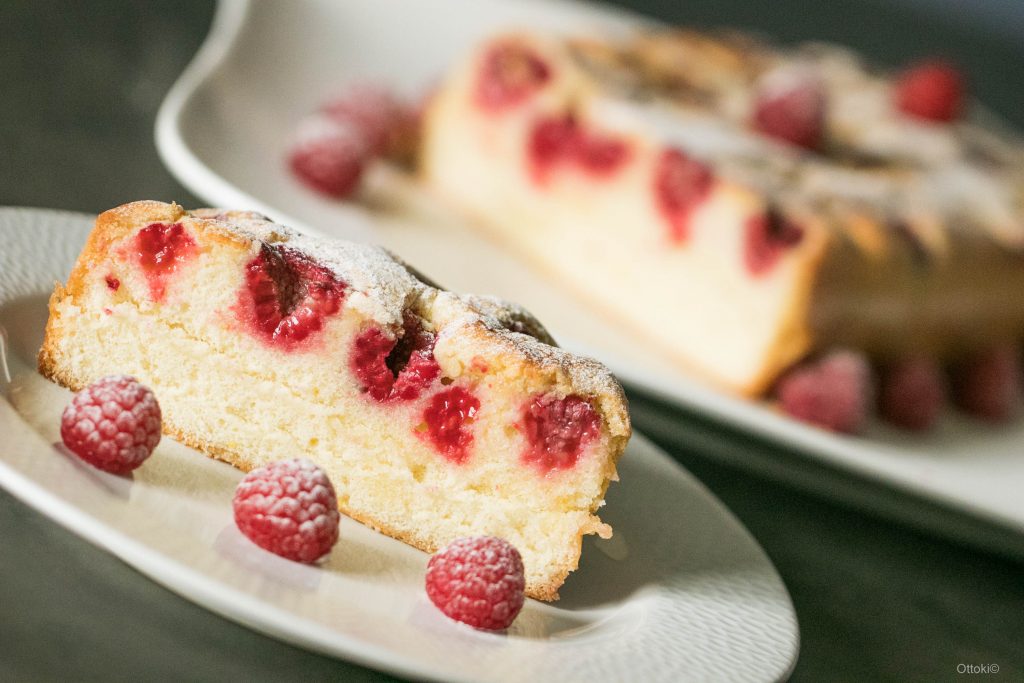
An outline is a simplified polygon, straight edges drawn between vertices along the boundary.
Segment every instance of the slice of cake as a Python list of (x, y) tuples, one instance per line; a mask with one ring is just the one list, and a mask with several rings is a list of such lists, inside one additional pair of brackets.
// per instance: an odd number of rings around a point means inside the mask
[(685, 366), (740, 394), (761, 395), (794, 362), (816, 351), (842, 346), (863, 351), (881, 366), (923, 356), (947, 365), (1008, 342), (1017, 344), (1024, 333), (1024, 307), (1018, 293), (1024, 285), (1024, 144), (988, 120), (959, 118), (962, 83), (948, 67), (932, 64), (912, 70), (899, 80), (874, 73), (846, 50), (816, 44), (785, 50), (742, 36), (665, 30), (610, 42), (510, 32), (487, 41), (450, 72), (427, 112), (422, 167), (427, 182), (489, 230)]
[(491, 298), (459, 295), (442, 290), (380, 248), (302, 236), (253, 213), (209, 210), (188, 212), (175, 205), (138, 201), (101, 214), (65, 286), (58, 285), (50, 301), (50, 316), (39, 360), (41, 373), (74, 390), (113, 372), (132, 374), (155, 391), (163, 410), (167, 434), (244, 470), (303, 455), (324, 468), (336, 488), (341, 511), (387, 534), (430, 552), (461, 536), (487, 534), (503, 537), (517, 547), (525, 560), (527, 595), (550, 601), (579, 560), (582, 534), (612, 532), (596, 515), (631, 432), (622, 388), (601, 364), (557, 349), (541, 325), (524, 310)]

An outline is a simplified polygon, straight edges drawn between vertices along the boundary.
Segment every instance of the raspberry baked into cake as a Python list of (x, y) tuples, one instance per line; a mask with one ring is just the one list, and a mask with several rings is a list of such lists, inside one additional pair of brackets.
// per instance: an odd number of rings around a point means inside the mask
[(797, 361), (832, 348), (856, 349), (880, 367), (916, 358), (947, 367), (1021, 339), (1024, 322), (1024, 145), (993, 122), (963, 116), (963, 84), (954, 70), (941, 63), (921, 64), (897, 78), (875, 73), (846, 49), (815, 44), (783, 49), (744, 36), (663, 30), (611, 42), (510, 32), (485, 42), (451, 72), (433, 99), (425, 121), (422, 173), (431, 186), (501, 239), (562, 279), (606, 313), (628, 325), (682, 365), (739, 394), (762, 395)]
[(612, 532), (596, 515), (631, 432), (622, 388), (602, 365), (556, 348), (542, 326), (524, 310), (492, 298), (452, 294), (439, 288), (380, 248), (302, 236), (255, 213), (211, 210), (186, 211), (174, 204), (136, 201), (101, 214), (65, 286), (58, 285), (50, 301), (50, 316), (39, 360), (41, 373), (74, 390), (111, 373), (132, 374), (159, 394), (166, 434), (247, 471), (289, 457), (308, 457), (325, 470), (337, 491), (341, 511), (391, 536), (431, 552), (459, 537), (488, 534), (508, 539), (524, 556), (527, 595), (550, 601), (578, 562), (583, 534)]

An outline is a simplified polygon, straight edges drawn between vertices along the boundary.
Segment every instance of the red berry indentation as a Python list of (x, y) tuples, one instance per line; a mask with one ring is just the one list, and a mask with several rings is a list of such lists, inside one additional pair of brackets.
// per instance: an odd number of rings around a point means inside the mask
[(181, 264), (196, 254), (198, 250), (194, 239), (181, 223), (168, 223), (156, 222), (148, 225), (139, 231), (135, 238), (135, 253), (148, 282), (151, 298), (155, 301), (161, 301), (165, 296), (168, 279), (178, 268)]
[(954, 401), (960, 409), (976, 417), (992, 423), (1006, 422), (1016, 413), (1021, 396), (1021, 366), (1018, 349), (1015, 344), (1007, 343), (994, 346), (961, 363), (952, 373)]
[(117, 292), (121, 284), (119, 279), (111, 275), (107, 275), (105, 278), (105, 282), (108, 288), (112, 291)]
[(870, 366), (863, 355), (850, 351), (835, 351), (820, 359), (805, 363), (788, 372), (778, 383), (777, 394), (782, 410), (794, 418), (837, 432), (857, 433), (866, 421), (873, 394)]
[(286, 350), (291, 350), (323, 328), (326, 319), (340, 311), (346, 292), (346, 285), (328, 269), (302, 253), (281, 247), (264, 245), (257, 257), (248, 263), (245, 269), (245, 282), (239, 293), (236, 311), (240, 320), (246, 324), (254, 335), (265, 342)]
[(160, 407), (152, 391), (132, 377), (119, 375), (102, 378), (76, 394), (64, 411), (61, 420), (61, 436), (66, 448), (97, 468), (116, 474), (123, 474), (135, 469), (149, 456), (160, 441), (162, 416)]
[(879, 394), (879, 410), (882, 417), (896, 426), (915, 431), (924, 431), (931, 428), (939, 416), (946, 401), (946, 384), (943, 371), (934, 360), (923, 357), (914, 357), (894, 364), (884, 371)]
[(896, 81), (894, 95), (897, 108), (907, 115), (921, 119), (937, 122), (948, 122), (957, 118), (962, 110), (965, 89), (964, 80), (959, 70), (947, 63), (939, 60), (933, 60), (914, 65), (902, 73)]
[(480, 407), (480, 400), (464, 387), (452, 387), (433, 396), (423, 413), (423, 421), (426, 425), (425, 436), (442, 455), (457, 464), (463, 464), (470, 455), (473, 439), (471, 428)]
[(824, 135), (826, 100), (825, 91), (819, 79), (812, 74), (799, 70), (780, 69), (772, 71), (764, 76), (758, 86), (754, 104), (753, 128), (766, 135), (808, 149), (816, 149), (820, 147)]
[(545, 183), (555, 168), (562, 166), (580, 169), (592, 177), (605, 178), (615, 173), (630, 157), (630, 149), (625, 142), (617, 138), (584, 129), (572, 115), (557, 117), (544, 117), (535, 122), (528, 141), (528, 158), (532, 178), (539, 183)]
[(578, 462), (587, 443), (600, 435), (601, 421), (590, 403), (580, 396), (572, 395), (560, 398), (550, 395), (536, 396), (524, 406), (520, 425), (526, 438), (526, 447), (522, 455), (523, 460), (545, 472), (570, 468)]
[(523, 562), (519, 551), (504, 539), (488, 536), (459, 538), (431, 557), (428, 563), (425, 584), (427, 594), (432, 603), (448, 617), (478, 629), (491, 630), (503, 630), (510, 626), (524, 604), (525, 575)]
[(693, 159), (677, 149), (666, 149), (660, 155), (655, 169), (654, 188), (656, 203), (659, 211), (668, 224), (670, 240), (674, 243), (683, 243), (689, 235), (689, 219), (692, 212), (709, 194), (713, 183), (713, 175), (706, 165)]
[(532, 174), (535, 180), (543, 182), (554, 166), (574, 157), (575, 153), (574, 148), (578, 143), (577, 125), (571, 117), (552, 117), (538, 120), (534, 125), (529, 139), (528, 156)]
[(492, 46), (484, 56), (475, 88), (475, 98), (478, 106), (491, 113), (498, 113), (523, 103), (536, 91), (551, 79), (551, 70), (548, 64), (532, 50), (516, 42), (507, 41)]
[(762, 276), (769, 272), (786, 250), (794, 247), (801, 242), (804, 232), (800, 226), (772, 208), (765, 212), (751, 217), (746, 221), (744, 245), (744, 261), (749, 272), (754, 276)]
[(383, 402), (395, 400), (406, 401), (418, 398), (422, 393), (440, 374), (440, 367), (432, 354), (436, 338), (434, 334), (424, 329), (421, 320), (415, 316), (406, 315), (404, 334), (399, 340), (376, 326), (371, 326), (356, 337), (350, 357), (350, 366), (361, 385), (361, 389), (376, 401)]
[(237, 486), (233, 500), (233, 508), (236, 525), (242, 533), (260, 547), (285, 558), (300, 562), (311, 563), (328, 553), (337, 541), (339, 533), (339, 515), (335, 490), (325, 472), (308, 459), (301, 458), (274, 462), (249, 472)]

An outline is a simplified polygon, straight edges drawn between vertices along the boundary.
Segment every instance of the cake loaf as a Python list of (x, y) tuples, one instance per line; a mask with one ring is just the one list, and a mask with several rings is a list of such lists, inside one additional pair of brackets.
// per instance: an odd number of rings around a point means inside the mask
[(925, 65), (899, 78), (870, 70), (851, 52), (834, 46), (808, 45), (785, 49), (742, 35), (665, 30), (614, 40), (564, 38), (525, 32), (504, 33), (485, 42), (453, 69), (435, 95), (426, 117), (422, 170), (437, 193), (478, 219), (478, 224), (571, 286), (603, 313), (620, 321), (681, 365), (741, 395), (762, 395), (796, 360), (836, 346), (860, 350), (881, 364), (922, 356), (946, 366), (998, 344), (1017, 344), (1024, 332), (1024, 195), (1024, 147), (1018, 138), (990, 120), (978, 106), (965, 113), (957, 75), (942, 65)]

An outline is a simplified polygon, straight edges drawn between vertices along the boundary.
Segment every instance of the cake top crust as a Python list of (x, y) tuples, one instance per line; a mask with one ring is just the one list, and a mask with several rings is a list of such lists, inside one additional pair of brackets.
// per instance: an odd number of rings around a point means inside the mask
[(287, 245), (288, 249), (305, 255), (327, 269), (340, 280), (346, 283), (353, 293), (364, 297), (363, 305), (382, 324), (396, 325), (402, 322), (402, 310), (408, 306), (410, 299), (419, 294), (425, 285), (405, 265), (384, 249), (375, 246), (309, 236), (277, 223), (257, 212), (204, 208), (188, 212), (193, 217), (203, 219), (214, 229), (229, 235), (239, 235), (248, 240), (270, 245)]
[[(668, 144), (677, 145), (733, 181), (772, 196), (781, 205), (832, 217), (839, 223), (852, 214), (868, 216), (885, 225), (907, 225), (916, 232), (918, 223), (942, 223), (947, 231), (983, 235), (1006, 249), (1024, 250), (1024, 140), (978, 102), (965, 100), (963, 110), (950, 120), (934, 121), (905, 113), (899, 103), (900, 75), (876, 69), (851, 50), (831, 44), (813, 43), (782, 47), (761, 38), (736, 32), (704, 32), (689, 30), (652, 30), (612, 41), (597, 37), (554, 39), (551, 43), (573, 67), (598, 86), (588, 107), (590, 116), (613, 129), (647, 131)], [(763, 134), (755, 123), (761, 102), (805, 90), (820, 98), (820, 139), (808, 148)]]
[(565, 391), (593, 397), (600, 403), (612, 429), (620, 433), (629, 431), (629, 421), (625, 395), (620, 384), (602, 363), (560, 348), (542, 324), (523, 307), (492, 296), (453, 293), (437, 286), (390, 252), (381, 247), (307, 235), (277, 223), (257, 212), (203, 208), (181, 213), (204, 221), (206, 226), (228, 237), (241, 237), (247, 241), (283, 247), (300, 253), (326, 268), (350, 288), (345, 305), (357, 308), (378, 323), (400, 331), (407, 311), (414, 310), (437, 333), (439, 347), (446, 338), (470, 337), (480, 350), (513, 355), (534, 366), (536, 370), (564, 380)]

